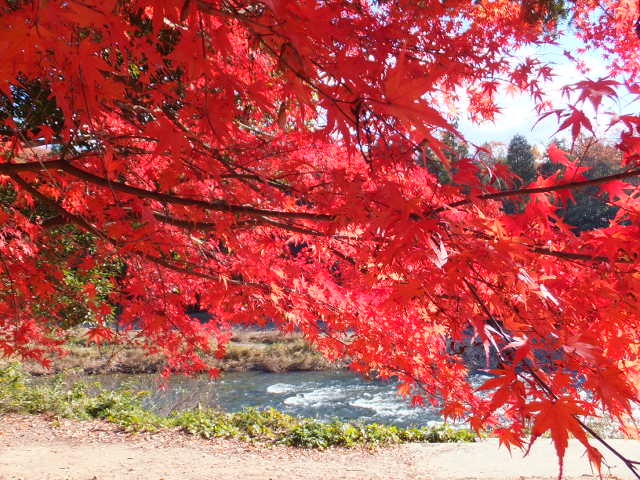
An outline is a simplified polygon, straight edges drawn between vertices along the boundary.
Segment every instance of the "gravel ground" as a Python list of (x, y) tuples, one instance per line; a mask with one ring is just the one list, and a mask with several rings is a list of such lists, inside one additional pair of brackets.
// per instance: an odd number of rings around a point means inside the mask
[[(324, 451), (304, 450), (286, 447), (257, 445), (233, 440), (204, 440), (172, 430), (151, 434), (125, 434), (112, 424), (96, 421), (82, 422), (36, 416), (9, 415), (0, 418), (0, 480), (205, 480), (226, 479), (294, 480), (373, 479), (400, 480), (459, 480), (476, 478), (484, 480), (557, 478), (558, 466), (552, 445), (546, 440), (540, 440), (525, 459), (515, 451), (512, 457), (493, 440), (470, 444), (409, 444), (375, 450), (361, 449), (331, 449)], [(581, 448), (572, 443), (565, 460), (566, 478), (597, 478), (589, 467)], [(615, 445), (628, 455), (640, 460), (640, 442), (615, 440)], [(605, 473), (612, 478), (633, 478), (620, 464), (610, 461), (610, 468)]]

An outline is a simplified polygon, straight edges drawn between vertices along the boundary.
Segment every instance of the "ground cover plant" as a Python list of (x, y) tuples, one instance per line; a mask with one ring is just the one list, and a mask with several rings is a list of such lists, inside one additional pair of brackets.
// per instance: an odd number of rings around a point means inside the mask
[[(640, 174), (640, 118), (628, 103), (640, 94), (638, 4), (625, 0), (420, 0), (99, 0), (8, 0), (0, 4), (0, 287), (0, 348), (4, 355), (48, 363), (47, 354), (60, 348), (69, 327), (87, 322), (90, 341), (126, 339), (167, 358), (165, 372), (216, 370), (204, 360), (206, 353), (223, 356), (234, 324), (273, 323), (284, 331), (299, 331), (329, 359), (348, 358), (351, 368), (361, 374), (400, 378), (399, 393), (416, 403), (433, 402), (448, 417), (467, 419), (476, 431), (493, 430), (505, 445), (525, 448), (542, 434), (551, 434), (561, 463), (570, 434), (579, 439), (597, 469), (602, 456), (589, 440), (586, 420), (603, 412), (619, 419), (625, 433), (638, 434), (631, 417), (640, 384), (638, 214), (638, 192), (633, 179)], [(620, 155), (607, 176), (587, 176), (580, 158), (551, 144), (547, 153), (556, 173), (523, 179), (476, 148), (453, 150), (453, 140), (462, 136), (451, 117), (457, 112), (478, 120), (499, 118), (498, 91), (522, 92), (534, 100), (538, 114), (558, 120), (558, 129), (570, 135), (566, 150), (584, 133), (596, 133), (590, 115), (624, 96), (607, 118)], [(568, 24), (585, 49), (561, 54), (582, 71), (586, 52), (599, 56), (606, 76), (581, 80), (565, 88), (568, 105), (547, 94), (544, 82), (553, 78), (554, 66), (540, 59), (535, 47), (550, 47), (565, 35)], [(604, 228), (580, 232), (566, 222), (574, 188), (592, 187), (613, 208)], [(471, 342), (480, 345), (498, 361), (481, 393), (468, 383), (463, 351)], [(206, 322), (186, 314), (190, 309), (209, 312)], [(135, 341), (120, 331), (138, 328)], [(506, 199), (518, 207), (506, 212)]]

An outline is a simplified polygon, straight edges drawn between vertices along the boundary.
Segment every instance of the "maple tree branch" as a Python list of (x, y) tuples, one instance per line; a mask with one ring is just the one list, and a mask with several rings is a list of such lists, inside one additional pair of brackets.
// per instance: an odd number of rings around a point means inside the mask
[(51, 161), (43, 162), (38, 161), (36, 162), (14, 163), (0, 163), (0, 174), (12, 176), (11, 174), (23, 172), (33, 172), (52, 169), (54, 170), (61, 169), (66, 162), (63, 160), (55, 160)]
[(353, 257), (346, 255), (334, 248), (329, 248), (330, 251), (339, 258), (340, 258), (348, 262), (353, 266), (357, 265), (356, 264), (356, 260)]
[(342, 240), (361, 240), (359, 237), (351, 235), (335, 235), (329, 234), (313, 229), (287, 223), (282, 223), (264, 217), (257, 220), (259, 223), (263, 223), (277, 227), (282, 229), (307, 235), (319, 237), (323, 237)]
[[(177, 272), (183, 273), (188, 275), (211, 280), (225, 284), (230, 284), (255, 288), (263, 291), (267, 293), (273, 292), (273, 288), (268, 284), (264, 282), (248, 282), (243, 280), (239, 280), (205, 273), (195, 270), (198, 266), (189, 262), (184, 262), (185, 267), (175, 265), (161, 258), (142, 253), (139, 253), (143, 258)], [(321, 305), (330, 310), (336, 310), (334, 306), (329, 303), (312, 297), (308, 294), (288, 287), (278, 287), (283, 291), (309, 299)]]
[[(640, 479), (640, 474), (636, 466), (639, 462), (628, 459), (619, 451), (604, 439), (601, 435), (596, 432), (575, 414), (571, 414), (583, 430), (584, 430), (601, 443), (606, 448), (623, 462), (636, 478)], [(484, 301), (482, 299), (474, 286), (465, 279), (463, 281), (478, 304), (494, 325), (498, 325), (498, 332), (506, 342), (511, 343), (514, 339), (502, 329)], [(532, 377), (540, 387), (552, 400), (556, 401), (560, 398), (553, 390), (550, 385), (541, 378), (533, 369), (527, 361), (523, 361), (522, 364), (524, 368)], [(502, 352), (497, 352), (501, 360), (503, 360)], [(518, 376), (522, 376), (522, 372), (518, 372)], [(514, 369), (518, 365), (512, 365)]]
[[(119, 246), (119, 242), (99, 230), (83, 218), (69, 212), (56, 202), (40, 192), (35, 188), (27, 183), (18, 175), (14, 173), (9, 175), (17, 184), (31, 195), (56, 209), (63, 216), (80, 227), (89, 232), (117, 247)], [(161, 258), (142, 252), (136, 252), (134, 253), (152, 262), (174, 271), (191, 275), (207, 279), (230, 284), (253, 287), (270, 290), (269, 285), (242, 281), (233, 279), (224, 279), (218, 275), (213, 275), (200, 272), (193, 269), (197, 267), (192, 264), (188, 264), (189, 268), (181, 267), (173, 264)]]
[[(620, 257), (612, 259), (606, 256), (594, 256), (594, 255), (572, 252), (553, 250), (547, 247), (539, 247), (522, 242), (521, 244), (527, 247), (532, 252), (569, 260), (579, 260), (599, 262), (628, 263), (626, 264), (633, 263), (633, 260)], [(472, 233), (485, 240), (492, 241), (497, 239), (494, 236), (470, 227), (465, 227), (464, 230)]]
[[(37, 171), (49, 169), (59, 169), (84, 180), (143, 198), (149, 198), (168, 203), (202, 207), (218, 211), (251, 214), (264, 216), (258, 222), (263, 223), (294, 232), (316, 236), (330, 236), (334, 238), (352, 238), (348, 236), (333, 236), (325, 234), (316, 230), (289, 224), (273, 221), (264, 217), (298, 218), (320, 220), (332, 220), (336, 216), (306, 212), (294, 212), (260, 209), (254, 207), (229, 204), (223, 201), (210, 202), (196, 199), (190, 199), (142, 189), (106, 179), (90, 173), (71, 165), (63, 159), (45, 162), (32, 162), (16, 164), (0, 164), (0, 173), (10, 174), (25, 171)], [(492, 199), (508, 196), (532, 193), (550, 192), (570, 188), (576, 188), (603, 183), (632, 176), (640, 175), (640, 168), (604, 177), (546, 187), (520, 189), (481, 195), (475, 198), (484, 199)], [(631, 260), (623, 259), (612, 260), (604, 256), (594, 256), (580, 253), (555, 251), (547, 248), (535, 247), (530, 247), (531, 251), (542, 254), (566, 259), (605, 262), (631, 263)], [(159, 214), (153, 214), (162, 222), (185, 228), (192, 228), (204, 230), (210, 230), (215, 228), (215, 224), (208, 222), (194, 222), (175, 218)], [(434, 211), (440, 211), (472, 202), (471, 198), (451, 203), (448, 207), (441, 207)]]
[(45, 170), (49, 168), (61, 170), (73, 176), (87, 181), (93, 184), (98, 185), (142, 198), (147, 198), (170, 204), (193, 206), (223, 212), (281, 218), (294, 218), (324, 221), (330, 221), (335, 219), (335, 215), (307, 212), (293, 212), (263, 209), (250, 206), (231, 204), (221, 200), (210, 201), (186, 198), (164, 193), (147, 190), (131, 186), (121, 182), (114, 181), (98, 176), (76, 167), (62, 160), (45, 162), (33, 162), (18, 164), (0, 164), (0, 174), (8, 174), (26, 171), (34, 171)]
[(597, 440), (614, 455), (620, 459), (634, 475), (636, 478), (640, 479), (640, 474), (637, 466), (640, 462), (628, 459), (608, 442), (604, 438), (585, 423), (581, 419), (576, 416), (573, 416), (576, 420), (584, 430)]
[(216, 230), (217, 224), (213, 222), (193, 221), (182, 219), (177, 218), (163, 214), (158, 212), (153, 213), (154, 218), (162, 223), (168, 224), (189, 230)]
[(174, 271), (201, 278), (234, 285), (245, 286), (264, 289), (269, 287), (260, 283), (247, 282), (230, 278), (223, 278), (219, 275), (214, 275), (194, 270), (197, 266), (190, 263), (186, 263), (189, 267), (189, 268), (178, 266), (159, 257), (143, 253), (138, 254), (147, 260)]
[[(184, 229), (191, 230), (212, 231), (219, 227), (219, 224), (214, 222), (198, 221), (194, 221), (186, 219), (182, 219), (160, 213), (161, 212), (153, 212), (153, 215), (159, 222), (179, 227)], [(232, 228), (237, 227), (250, 226), (254, 226), (260, 223), (258, 219), (252, 219), (248, 220), (244, 220), (236, 222), (231, 225)]]
[(445, 211), (449, 209), (473, 203), (474, 200), (492, 200), (502, 198), (517, 196), (522, 196), (530, 194), (548, 193), (570, 189), (580, 188), (588, 186), (597, 185), (640, 175), (640, 169), (634, 169), (616, 174), (592, 179), (563, 183), (542, 187), (531, 187), (484, 194), (478, 195), (472, 198), (463, 199), (432, 210), (424, 213), (425, 217), (431, 215)]
[(163, 193), (146, 190), (130, 186), (124, 183), (111, 181), (101, 177), (92, 174), (73, 166), (67, 164), (61, 169), (76, 177), (81, 178), (95, 184), (121, 191), (142, 198), (148, 198), (168, 203), (189, 206), (195, 206), (223, 212), (236, 213), (284, 218), (295, 218), (319, 220), (333, 220), (334, 216), (330, 215), (305, 212), (292, 212), (262, 209), (250, 206), (238, 205), (231, 204), (221, 200), (208, 201), (204, 200), (191, 199)]
[[(334, 235), (328, 234), (312, 229), (293, 224), (278, 222), (265, 217), (260, 218), (253, 218), (250, 220), (235, 222), (232, 227), (252, 226), (261, 225), (269, 225), (283, 230), (319, 237), (324, 237), (343, 240), (353, 240), (358, 238), (347, 235)], [(217, 224), (213, 222), (193, 221), (185, 219), (181, 219), (166, 215), (155, 211), (153, 214), (158, 221), (185, 229), (192, 230), (210, 231), (217, 229)]]
[[(238, 222), (233, 226), (243, 226), (248, 225), (267, 224), (285, 230), (312, 236), (328, 237), (336, 239), (357, 240), (361, 240), (357, 237), (348, 235), (331, 235), (312, 229), (290, 224), (274, 221), (267, 218), (263, 218), (244, 222)], [(617, 258), (613, 260), (605, 256), (595, 256), (573, 252), (555, 251), (548, 248), (536, 247), (526, 245), (533, 252), (564, 259), (602, 262), (633, 263), (630, 259)], [(180, 219), (159, 213), (154, 211), (154, 217), (161, 222), (187, 229), (208, 231), (207, 230), (216, 230), (216, 223), (212, 222), (192, 221), (184, 219)], [(339, 257), (355, 265), (355, 260), (333, 249), (330, 249)]]
[(180, 130), (186, 134), (189, 140), (200, 146), (227, 169), (232, 176), (251, 188), (258, 193), (261, 193), (258, 189), (247, 181), (247, 177), (237, 173), (233, 168), (236, 168), (245, 172), (252, 177), (251, 179), (263, 184), (276, 188), (282, 191), (287, 191), (291, 188), (272, 179), (264, 178), (256, 173), (252, 170), (229, 161), (221, 154), (219, 150), (213, 147), (208, 143), (203, 140), (196, 134), (168, 108), (163, 108), (162, 110), (166, 117)]
[[(573, 413), (572, 416), (583, 429), (599, 442), (613, 454), (620, 459), (633, 474), (637, 478), (640, 480), (640, 473), (637, 466), (640, 462), (628, 459), (618, 450), (608, 442), (598, 433), (590, 427), (581, 419)], [(524, 367), (527, 371), (534, 379), (548, 394), (553, 400), (558, 400), (558, 395), (554, 393), (550, 385), (547, 384), (532, 368), (528, 363), (524, 363)]]
[[(271, 220), (266, 217), (303, 218), (309, 218), (325, 220), (332, 216), (302, 212), (287, 212), (267, 210), (241, 206), (188, 199), (141, 189), (118, 182), (114, 182), (92, 174), (72, 166), (62, 160), (44, 162), (34, 162), (18, 164), (0, 164), (0, 173), (6, 173), (13, 178), (20, 178), (21, 186), (42, 198), (42, 194), (25, 183), (20, 177), (15, 177), (15, 173), (23, 171), (37, 171), (47, 167), (62, 170), (75, 176), (94, 183), (145, 198), (150, 198), (171, 203), (202, 206), (209, 209), (214, 204), (218, 211), (226, 211), (259, 214), (264, 217), (256, 219), (254, 223), (258, 224), (262, 223), (293, 232), (315, 236), (321, 236), (339, 239), (353, 239), (354, 237), (342, 235), (331, 235), (312, 229)], [(216, 228), (216, 224), (212, 222), (191, 221), (177, 218), (155, 212), (154, 217), (162, 222), (183, 228), (203, 230), (212, 230)], [(72, 215), (65, 211), (63, 216), (68, 217)], [(240, 221), (238, 225), (245, 223)]]

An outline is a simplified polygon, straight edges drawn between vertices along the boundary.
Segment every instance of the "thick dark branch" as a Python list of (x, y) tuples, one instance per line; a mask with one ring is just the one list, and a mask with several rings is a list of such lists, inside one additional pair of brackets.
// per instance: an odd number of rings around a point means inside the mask
[[(119, 247), (120, 243), (99, 230), (83, 218), (67, 211), (56, 202), (40, 192), (35, 188), (23, 180), (19, 175), (12, 173), (11, 176), (12, 180), (32, 196), (52, 207), (58, 211), (63, 217), (87, 231), (108, 242), (114, 246)], [(197, 266), (193, 264), (187, 264), (188, 268), (179, 266), (159, 257), (153, 256), (146, 253), (135, 252), (147, 260), (177, 272), (225, 283), (229, 284), (253, 287), (262, 289), (269, 288), (266, 284), (255, 283), (232, 279), (224, 279), (217, 274), (208, 274), (197, 271)]]
[[(524, 245), (532, 252), (569, 260), (578, 260), (591, 261), (605, 263), (633, 263), (632, 259), (621, 258), (623, 257), (613, 258), (605, 256), (597, 256), (583, 253), (562, 251), (553, 250), (549, 248), (532, 245), (525, 243), (521, 243)], [(469, 227), (465, 227), (464, 230), (472, 233), (486, 240), (493, 241), (497, 239), (494, 236), (487, 233)]]
[[(335, 239), (342, 239), (357, 240), (358, 238), (354, 236), (344, 235), (331, 235), (313, 229), (307, 228), (292, 224), (279, 222), (264, 217), (262, 218), (253, 218), (249, 220), (238, 221), (231, 226), (232, 228), (262, 225), (270, 225), (283, 230), (299, 233), (312, 236), (329, 237)], [(192, 221), (185, 219), (181, 219), (163, 214), (158, 212), (154, 212), (154, 217), (160, 222), (171, 225), (190, 230), (211, 231), (217, 228), (216, 223), (212, 222), (196, 221)]]
[[(95, 184), (111, 188), (144, 198), (151, 198), (168, 203), (190, 205), (195, 205), (220, 211), (231, 211), (237, 213), (245, 213), (249, 212), (263, 217), (247, 222), (242, 221), (237, 223), (237, 226), (262, 224), (266, 224), (290, 231), (315, 236), (324, 236), (343, 239), (354, 239), (350, 236), (329, 235), (319, 231), (291, 224), (273, 221), (267, 217), (306, 218), (325, 220), (334, 217), (325, 215), (303, 212), (287, 212), (267, 210), (228, 204), (221, 201), (214, 204), (210, 202), (184, 198), (140, 189), (118, 182), (113, 182), (72, 166), (61, 160), (43, 163), (35, 162), (16, 164), (0, 164), (0, 172), (12, 175), (18, 172), (29, 171), (37, 171), (45, 169), (60, 170), (66, 172)], [(217, 224), (210, 222), (193, 221), (173, 217), (156, 212), (153, 217), (162, 222), (182, 228), (200, 230), (215, 230)]]
[(139, 188), (98, 176), (73, 166), (62, 160), (45, 162), (34, 162), (18, 164), (0, 164), (0, 174), (7, 174), (25, 171), (37, 171), (51, 169), (57, 169), (96, 185), (125, 193), (142, 198), (147, 198), (170, 204), (177, 205), (193, 206), (216, 211), (277, 218), (295, 218), (322, 221), (332, 221), (336, 216), (309, 212), (293, 212), (263, 209), (249, 206), (231, 204), (221, 200), (214, 200), (210, 201), (186, 198)]
[(580, 181), (561, 183), (544, 187), (538, 187), (524, 188), (484, 194), (458, 201), (430, 211), (425, 212), (425, 215), (431, 215), (442, 212), (449, 209), (473, 203), (474, 200), (492, 200), (509, 197), (529, 195), (530, 194), (549, 193), (559, 191), (579, 188), (601, 184), (632, 177), (640, 176), (640, 169), (633, 169), (625, 172), (597, 178)]
[(288, 223), (277, 222), (268, 218), (257, 219), (258, 223), (268, 224), (281, 229), (317, 237), (324, 237), (342, 240), (362, 240), (358, 237), (353, 235), (335, 235), (329, 234), (316, 230)]
[(212, 222), (194, 221), (187, 220), (185, 219), (181, 219), (155, 212), (154, 211), (154, 217), (159, 221), (163, 223), (175, 226), (189, 230), (195, 230), (208, 231), (216, 229), (216, 223)]
[(81, 178), (91, 183), (99, 185), (133, 195), (142, 198), (147, 198), (166, 203), (177, 205), (194, 206), (217, 211), (224, 212), (284, 218), (296, 218), (318, 220), (331, 220), (335, 217), (331, 215), (320, 214), (305, 212), (292, 212), (262, 209), (250, 206), (238, 205), (231, 204), (221, 200), (217, 200), (209, 201), (185, 198), (163, 193), (150, 191), (127, 185), (123, 183), (111, 181), (101, 177), (92, 174), (73, 166), (67, 164), (62, 169), (66, 172), (78, 178)]
[(229, 278), (224, 278), (218, 274), (211, 274), (197, 271), (197, 265), (189, 263), (185, 263), (186, 267), (177, 265), (162, 258), (147, 254), (140, 253), (141, 256), (147, 260), (174, 271), (196, 277), (232, 285), (256, 288), (269, 292), (270, 288), (267, 284), (261, 283), (250, 282)]
[[(266, 218), (236, 222), (233, 227), (252, 226), (263, 224), (267, 224), (285, 230), (312, 236), (330, 237), (334, 239), (355, 240), (362, 240), (356, 236), (344, 235), (332, 235), (296, 225), (274, 221)], [(563, 259), (572, 260), (594, 261), (595, 262), (632, 263), (631, 259), (618, 258), (612, 259), (605, 256), (596, 256), (580, 253), (561, 251), (555, 251), (548, 248), (531, 246), (527, 245), (530, 251), (541, 254)], [(184, 219), (180, 219), (155, 212), (154, 217), (160, 222), (191, 230), (210, 231), (216, 229), (216, 224), (212, 222), (192, 221)], [(355, 260), (333, 249), (330, 249), (339, 257), (355, 266)], [(469, 230), (475, 233), (482, 233), (469, 229)], [(494, 238), (487, 235), (485, 235), (489, 239)]]
[(530, 247), (531, 251), (545, 255), (554, 256), (554, 257), (572, 260), (580, 260), (600, 262), (627, 263), (633, 263), (631, 259), (617, 258), (613, 259), (605, 256), (594, 256), (586, 254), (551, 250), (547, 248), (535, 247)]
[(60, 170), (66, 162), (63, 160), (54, 160), (56, 161), (38, 162), (14, 163), (0, 163), (0, 174), (6, 175), (10, 175), (13, 173), (17, 173), (29, 171), (33, 172), (51, 170)]

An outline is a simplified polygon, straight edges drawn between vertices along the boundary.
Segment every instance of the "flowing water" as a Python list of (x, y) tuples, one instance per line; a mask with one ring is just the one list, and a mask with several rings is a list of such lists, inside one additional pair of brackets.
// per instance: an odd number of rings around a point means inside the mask
[[(197, 407), (221, 409), (228, 412), (235, 412), (247, 407), (267, 408), (272, 407), (292, 415), (315, 418), (322, 421), (337, 419), (354, 422), (391, 424), (399, 426), (430, 426), (442, 423), (443, 419), (436, 408), (428, 407), (411, 407), (407, 401), (398, 396), (395, 382), (367, 381), (347, 371), (318, 371), (277, 373), (254, 372), (226, 373), (219, 380), (213, 380), (206, 376), (191, 377), (177, 376), (170, 377), (163, 386), (159, 376), (151, 374), (119, 374), (97, 375), (79, 378), (89, 383), (99, 382), (103, 388), (110, 389), (124, 388), (149, 392), (144, 401), (144, 406), (160, 414), (167, 414), (174, 410)], [(618, 423), (605, 416), (599, 420), (589, 421), (590, 426), (608, 437), (619, 437)], [(487, 378), (480, 375), (473, 375), (470, 380), (476, 386)], [(634, 417), (640, 420), (640, 409), (636, 407)]]
[(430, 407), (412, 407), (396, 394), (396, 384), (392, 382), (366, 381), (348, 372), (335, 371), (264, 373), (258, 372), (226, 373), (218, 380), (212, 380), (204, 376), (188, 378), (179, 376), (171, 377), (163, 389), (157, 375), (132, 375), (116, 374), (91, 376), (90, 381), (99, 381), (104, 388), (113, 389), (123, 386), (134, 389), (148, 391), (149, 395), (145, 400), (146, 407), (165, 414), (174, 409), (181, 409), (197, 406), (219, 408), (232, 413), (246, 407), (268, 408), (272, 407), (293, 415), (314, 418), (325, 421), (334, 419), (391, 424), (402, 426), (421, 426), (441, 423), (442, 419), (437, 410)]

